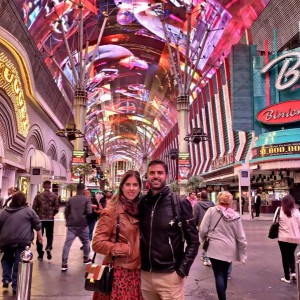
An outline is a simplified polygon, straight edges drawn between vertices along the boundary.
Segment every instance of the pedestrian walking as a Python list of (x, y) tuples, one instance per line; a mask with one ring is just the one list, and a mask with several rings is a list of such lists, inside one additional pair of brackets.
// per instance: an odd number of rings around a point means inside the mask
[(195, 221), (193, 217), (191, 204), (187, 199), (183, 199), (175, 193), (172, 193), (166, 183), (168, 172), (168, 168), (165, 162), (158, 160), (153, 160), (149, 163), (147, 172), (150, 189), (148, 193), (142, 197), (139, 206), (139, 211), (141, 235), (141, 287), (144, 300), (163, 299), (168, 299), (177, 300), (184, 299), (184, 278), (189, 275), (189, 271), (194, 260), (197, 255), (199, 246), (199, 239)]
[[(206, 212), (208, 208), (215, 206), (215, 204), (211, 201), (210, 201), (208, 197), (208, 193), (204, 190), (200, 192), (200, 201), (198, 201), (195, 205), (193, 209), (193, 214), (195, 218), (196, 224), (199, 230), (201, 223)], [(211, 266), (211, 263), (208, 256), (207, 257), (206, 252), (204, 249), (202, 252), (201, 259), (203, 260), (203, 264), (206, 266)]]
[[(140, 236), (138, 216), (138, 201), (141, 190), (141, 182), (140, 175), (137, 171), (129, 170), (124, 175), (120, 183), (118, 194), (113, 197), (110, 202), (102, 212), (95, 233), (92, 246), (94, 251), (105, 255), (103, 264), (110, 264), (114, 255), (114, 271), (112, 292), (110, 296), (104, 295), (100, 293), (94, 293), (93, 300), (101, 300), (105, 299), (118, 300), (126, 299), (137, 300), (141, 300), (140, 279), (140, 253), (139, 248), (140, 240)], [(115, 244), (117, 221), (119, 224), (119, 241)]]
[[(59, 202), (57, 194), (51, 192), (51, 181), (47, 180), (43, 182), (43, 192), (37, 194), (34, 199), (32, 209), (36, 212), (40, 219), (42, 223), (42, 235), (46, 234), (47, 241), (45, 249), (47, 255), (47, 259), (50, 260), (52, 259), (52, 254), (51, 252), (53, 248), (54, 226), (54, 216), (58, 213), (59, 209)], [(40, 243), (38, 237), (36, 241), (36, 246), (38, 254), (38, 260), (42, 261), (44, 256), (43, 245)]]
[(2, 267), (2, 276), (3, 288), (8, 288), (10, 283), (11, 283), (13, 294), (16, 294), (18, 274), (18, 269), (20, 258), (20, 254), (24, 251), (26, 246), (30, 246), (34, 238), (34, 234), (33, 230), (37, 231), (37, 236), (40, 244), (43, 244), (43, 238), (41, 230), (41, 222), (36, 212), (27, 206), (25, 193), (17, 192), (12, 195), (11, 203), (9, 207), (5, 207), (0, 213), (0, 248), (3, 252), (3, 256), (1, 261)]
[(228, 271), (231, 263), (235, 260), (245, 263), (247, 257), (246, 254), (246, 247), (247, 243), (241, 220), (239, 214), (232, 209), (233, 197), (229, 192), (220, 192), (217, 197), (217, 205), (208, 209), (204, 217), (200, 226), (200, 236), (202, 240), (207, 236), (210, 238), (207, 254), (211, 261), (214, 274), (216, 287), (219, 300), (226, 300), (226, 294), (228, 275)]
[(92, 208), (90, 200), (84, 195), (85, 185), (80, 182), (77, 186), (77, 195), (72, 197), (69, 199), (65, 209), (65, 216), (66, 220), (67, 232), (66, 238), (63, 249), (62, 258), (62, 265), (61, 270), (64, 272), (68, 270), (68, 260), (70, 249), (76, 237), (77, 237), (82, 241), (84, 255), (83, 256), (83, 264), (90, 264), (91, 260), (89, 257), (90, 250), (89, 235), (89, 230), (87, 220), (87, 216), (92, 213)]
[(279, 223), (278, 242), (281, 253), (282, 258), (282, 262), (284, 273), (284, 277), (280, 279), (286, 283), (290, 283), (291, 279), (296, 281), (295, 262), (295, 251), (299, 243), (300, 245), (300, 214), (299, 210), (295, 206), (295, 202), (294, 198), (290, 195), (285, 195), (281, 200), (281, 206), (279, 214)]

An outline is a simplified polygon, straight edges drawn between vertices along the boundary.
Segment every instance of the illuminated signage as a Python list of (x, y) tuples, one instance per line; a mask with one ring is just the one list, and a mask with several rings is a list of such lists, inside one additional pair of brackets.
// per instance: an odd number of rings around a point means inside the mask
[(72, 165), (84, 164), (85, 162), (85, 152), (83, 151), (73, 151), (72, 160)]
[(227, 165), (233, 164), (235, 161), (235, 157), (233, 153), (229, 153), (229, 154), (223, 156), (212, 161), (211, 168), (213, 170), (223, 167)]
[(270, 145), (266, 145), (258, 147), (252, 149), (253, 159), (264, 157), (276, 156), (283, 155), (300, 154), (300, 142), (293, 142), (289, 143), (275, 144)]
[[(262, 73), (266, 73), (282, 60), (285, 60), (278, 74), (278, 76), (275, 83), (275, 87), (280, 91), (285, 90), (292, 87), (300, 78), (300, 73), (299, 69), (300, 65), (300, 52), (294, 52), (296, 51), (292, 52), (286, 53), (272, 60), (263, 67), (261, 71)], [(291, 62), (292, 63), (294, 64), (290, 67)]]
[(290, 100), (292, 101), (288, 101), (279, 103), (269, 106), (258, 112), (257, 116), (257, 120), (263, 123), (271, 125), (291, 123), (300, 121), (300, 100)]
[(190, 157), (189, 153), (188, 153), (183, 152), (178, 154), (178, 182), (181, 183), (186, 183), (190, 174)]
[(17, 119), (18, 132), (23, 136), (26, 137), (28, 133), (29, 127), (29, 122), (26, 105), (24, 94), (22, 87), (21, 81), (17, 70), (14, 66), (12, 62), (7, 58), (3, 52), (0, 52), (0, 87), (5, 91), (8, 96), (12, 101), (16, 115)]

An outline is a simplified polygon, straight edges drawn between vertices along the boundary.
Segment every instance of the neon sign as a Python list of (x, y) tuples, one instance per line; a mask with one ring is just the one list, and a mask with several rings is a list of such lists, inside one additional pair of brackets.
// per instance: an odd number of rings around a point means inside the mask
[[(262, 73), (266, 73), (282, 60), (285, 60), (276, 80), (275, 85), (276, 89), (280, 91), (285, 90), (292, 87), (300, 78), (300, 71), (298, 70), (300, 66), (300, 52), (297, 52), (293, 51), (295, 52), (290, 52), (282, 55), (272, 60), (263, 67), (261, 71)], [(296, 62), (290, 67), (289, 67), (292, 61), (293, 63), (296, 58)], [(285, 58), (290, 58), (288, 59)]]
[(257, 116), (257, 120), (263, 123), (270, 125), (274, 125), (291, 123), (300, 121), (300, 100), (290, 100), (292, 101), (288, 101), (275, 104), (267, 107), (258, 112)]
[(24, 94), (18, 72), (11, 61), (5, 56), (3, 52), (0, 52), (0, 86), (6, 93), (11, 100), (12, 100), (17, 120), (18, 131), (22, 136), (26, 137), (28, 133), (29, 127), (29, 122)]

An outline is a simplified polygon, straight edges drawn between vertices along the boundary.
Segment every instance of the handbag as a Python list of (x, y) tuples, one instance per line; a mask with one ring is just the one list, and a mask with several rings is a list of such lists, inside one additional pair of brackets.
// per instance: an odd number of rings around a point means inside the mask
[(279, 228), (279, 217), (280, 207), (278, 207), (275, 213), (274, 217), (273, 222), (269, 230), (268, 237), (268, 238), (273, 239), (278, 238)]
[[(207, 233), (204, 238), (202, 244), (202, 249), (206, 252), (208, 248), (210, 240), (210, 237), (208, 235), (208, 233)], [(222, 213), (218, 221), (215, 225), (212, 231), (210, 232), (213, 232), (218, 224), (222, 217)]]
[[(103, 265), (95, 264), (96, 252), (95, 252), (92, 260), (92, 264), (88, 265), (86, 269), (85, 276), (85, 284), (84, 286), (85, 290), (97, 292), (104, 294), (110, 294), (112, 290), (113, 281), (114, 267), (113, 265), (115, 257), (113, 255), (110, 265)], [(120, 223), (120, 219), (118, 215), (117, 219), (116, 234), (115, 243), (119, 242)]]

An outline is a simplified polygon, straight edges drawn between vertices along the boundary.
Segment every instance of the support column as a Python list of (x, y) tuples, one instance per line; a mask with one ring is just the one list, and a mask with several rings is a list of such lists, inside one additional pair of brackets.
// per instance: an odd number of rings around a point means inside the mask
[[(85, 131), (86, 107), (87, 99), (87, 91), (85, 90), (77, 89), (74, 94), (74, 105), (75, 121), (76, 129), (80, 130), (81, 133), (84, 133)], [(77, 138), (74, 143), (74, 150), (83, 150), (83, 142), (84, 142), (83, 138)]]
[(147, 155), (143, 155), (142, 161), (142, 165), (141, 174), (143, 177), (145, 173), (146, 175), (147, 169), (147, 157), (148, 159)]
[(188, 123), (189, 111), (189, 96), (187, 95), (179, 95), (177, 98), (177, 104), (178, 118), (179, 138), (179, 153), (186, 153), (189, 151), (188, 147), (188, 143), (183, 139), (188, 135), (188, 127), (189, 121)]

